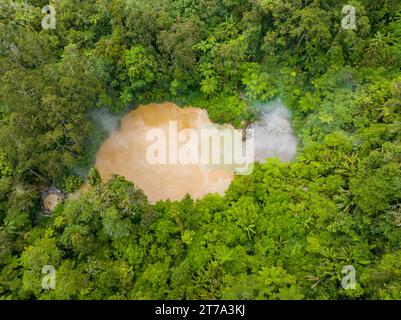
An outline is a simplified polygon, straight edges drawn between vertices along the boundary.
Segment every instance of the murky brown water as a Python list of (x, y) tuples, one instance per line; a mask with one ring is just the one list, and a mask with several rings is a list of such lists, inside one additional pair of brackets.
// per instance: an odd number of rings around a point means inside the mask
[(177, 121), (177, 130), (190, 129), (200, 130), (217, 127), (209, 119), (206, 111), (196, 108), (180, 108), (171, 103), (156, 104), (142, 105), (127, 114), (122, 120), (120, 129), (112, 134), (102, 145), (96, 157), (96, 166), (103, 180), (107, 180), (114, 174), (120, 175), (131, 181), (145, 192), (151, 202), (163, 199), (181, 200), (187, 192), (195, 199), (199, 198), (209, 193), (216, 193), (223, 194), (230, 184), (233, 178), (233, 169), (226, 166), (210, 166), (198, 164), (149, 164), (146, 157), (146, 153), (152, 142), (146, 140), (146, 136), (150, 129), (161, 128), (169, 137), (169, 121)]
[(44, 199), (43, 202), (43, 207), (47, 213), (50, 213), (54, 211), (58, 204), (62, 202), (64, 200), (64, 196), (63, 196), (60, 194), (53, 193), (49, 193)]

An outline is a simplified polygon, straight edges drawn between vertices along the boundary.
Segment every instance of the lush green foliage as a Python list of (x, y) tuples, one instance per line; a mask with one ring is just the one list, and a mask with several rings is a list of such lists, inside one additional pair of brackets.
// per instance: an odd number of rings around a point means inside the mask
[[(401, 299), (401, 7), (398, 0), (351, 0), (357, 11), (357, 30), (341, 29), (342, 4), (337, 1), (221, 0), (171, 0), (49, 1), (56, 6), (57, 27), (53, 30), (41, 30), (41, 8), (49, 2), (42, 0), (21, 1), (1, 0), (0, 9), (0, 298), (8, 299)], [(78, 197), (74, 194), (48, 218), (40, 214), (40, 189), (54, 184), (69, 194), (80, 188), (81, 163), (91, 156), (94, 130), (99, 126), (89, 115), (99, 107), (117, 113), (136, 103), (167, 100), (206, 108), (213, 121), (243, 127), (255, 118), (254, 106), (278, 97), (292, 109), (294, 126), (300, 142), (297, 158), (288, 164), (273, 160), (257, 166), (250, 176), (236, 177), (225, 196), (209, 195), (195, 202), (189, 196), (179, 202), (163, 201), (151, 206), (142, 192), (119, 176), (103, 184), (96, 169), (87, 172), (88, 191)], [(52, 264), (57, 269), (57, 287), (53, 290), (42, 290), (42, 267)], [(343, 290), (341, 267), (353, 264), (357, 273), (356, 290)]]

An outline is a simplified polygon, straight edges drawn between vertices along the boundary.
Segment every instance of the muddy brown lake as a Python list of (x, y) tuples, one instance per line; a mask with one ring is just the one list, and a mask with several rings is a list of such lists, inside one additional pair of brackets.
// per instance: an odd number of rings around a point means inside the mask
[[(181, 108), (172, 103), (167, 102), (159, 104), (140, 105), (125, 115), (122, 119), (118, 130), (113, 131), (101, 146), (97, 154), (95, 165), (104, 181), (108, 180), (113, 175), (120, 175), (131, 181), (146, 194), (151, 202), (168, 199), (173, 200), (180, 200), (187, 194), (191, 195), (193, 199), (198, 199), (209, 193), (217, 193), (223, 195), (228, 188), (234, 177), (238, 165), (224, 161), (223, 157), (216, 163), (206, 163), (199, 161), (185, 163), (175, 162), (159, 163), (149, 160), (149, 151), (155, 143), (149, 140), (149, 133), (154, 132), (164, 135), (167, 141), (172, 140), (171, 124), (174, 123), (177, 131), (183, 133), (186, 138), (192, 135), (202, 136), (203, 131), (216, 130), (220, 133), (224, 130), (231, 132), (236, 130), (230, 125), (216, 125), (209, 119), (207, 111), (199, 108), (191, 107)], [(260, 122), (253, 125), (255, 142), (251, 138), (241, 142), (242, 151), (248, 147), (248, 140), (252, 140), (252, 159), (262, 162), (267, 157), (277, 157), (284, 161), (289, 161), (295, 153), (297, 141), (292, 134), (291, 127), (285, 109), (279, 107), (268, 113)], [(192, 141), (192, 146), (196, 145), (195, 150), (203, 146), (201, 141)], [(186, 144), (184, 140), (175, 142), (178, 149)]]
[(169, 123), (176, 122), (178, 131), (189, 129), (197, 130), (213, 128), (217, 126), (211, 122), (206, 111), (198, 108), (181, 108), (171, 103), (141, 105), (125, 115), (121, 121), (120, 129), (116, 131), (103, 143), (98, 152), (95, 166), (98, 170), (103, 180), (107, 180), (114, 174), (123, 176), (145, 192), (150, 201), (154, 202), (163, 199), (180, 200), (188, 193), (195, 199), (200, 198), (206, 194), (211, 193), (223, 194), (230, 184), (234, 176), (232, 168), (197, 164), (151, 164), (146, 157), (147, 151), (152, 142), (145, 138), (151, 129), (164, 130), (168, 139), (169, 135)]

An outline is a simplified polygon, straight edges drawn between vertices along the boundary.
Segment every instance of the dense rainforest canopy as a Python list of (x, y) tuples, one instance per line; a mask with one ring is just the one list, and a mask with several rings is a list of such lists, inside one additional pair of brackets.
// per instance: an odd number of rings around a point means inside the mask
[[(401, 5), (399, 0), (288, 0), (40, 0), (22, 1), (0, 0), (0, 299), (401, 299)], [(101, 109), (117, 115), (140, 103), (166, 101), (206, 108), (212, 121), (241, 127), (257, 118), (256, 106), (278, 98), (290, 108), (295, 132), (300, 144), (296, 159), (286, 164), (274, 158), (256, 166), (252, 174), (235, 178), (225, 196), (209, 195), (195, 201), (188, 196), (179, 202), (165, 201), (150, 204), (142, 191), (120, 176), (103, 183), (93, 166), (93, 156), (106, 133), (97, 125), (92, 113)], [(79, 197), (69, 196), (50, 217), (41, 213), (41, 189), (56, 186), (69, 195), (78, 190), (85, 179), (90, 183), (89, 190)], [(44, 290), (41, 284), (44, 265), (53, 265), (57, 273), (55, 290)], [(342, 288), (342, 267), (352, 265), (356, 272), (356, 287), (352, 291)], [(55, 8), (56, 28), (43, 29), (41, 22), (45, 15), (41, 9), (50, 3)], [(356, 29), (342, 27), (344, 5), (353, 5), (356, 10)]]

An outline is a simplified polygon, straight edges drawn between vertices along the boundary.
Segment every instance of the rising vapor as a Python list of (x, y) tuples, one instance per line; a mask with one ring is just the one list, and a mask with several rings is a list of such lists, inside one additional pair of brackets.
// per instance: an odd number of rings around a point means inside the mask
[(265, 162), (266, 158), (272, 158), (277, 157), (282, 161), (290, 161), (295, 156), (297, 147), (297, 140), (293, 133), (290, 123), (290, 117), (291, 115), (289, 111), (279, 99), (274, 102), (260, 106), (259, 109), (260, 116), (258, 121), (249, 127), (253, 130), (255, 145), (255, 161), (261, 162)]

